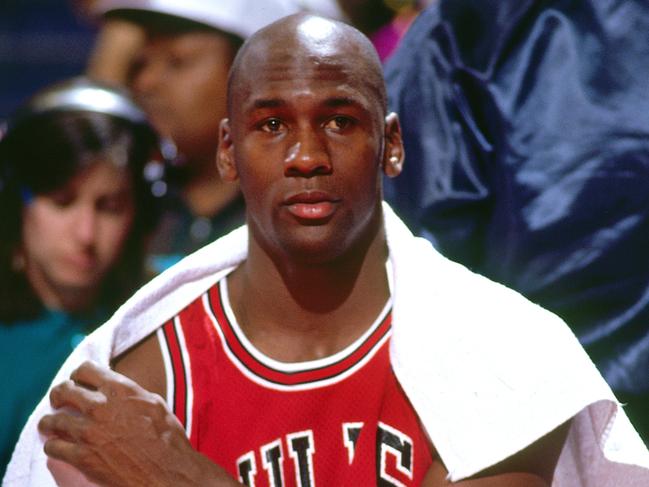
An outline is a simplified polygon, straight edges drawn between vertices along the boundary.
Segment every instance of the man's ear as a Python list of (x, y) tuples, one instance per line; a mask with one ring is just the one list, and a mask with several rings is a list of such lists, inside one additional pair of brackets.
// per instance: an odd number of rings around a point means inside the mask
[(384, 138), (385, 142), (382, 165), (383, 173), (389, 177), (396, 177), (401, 173), (405, 157), (405, 155), (401, 133), (401, 129), (398, 117), (396, 113), (392, 112), (385, 117), (385, 129)]
[(221, 120), (219, 128), (219, 137), (216, 160), (217, 169), (222, 180), (230, 182), (236, 181), (239, 178), (234, 159), (234, 149), (231, 134), (229, 119), (225, 118)]

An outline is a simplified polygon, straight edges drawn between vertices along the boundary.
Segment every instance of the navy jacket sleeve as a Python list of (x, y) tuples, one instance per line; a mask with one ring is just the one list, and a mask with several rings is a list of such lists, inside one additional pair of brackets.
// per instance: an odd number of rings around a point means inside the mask
[(563, 1), (505, 0), (441, 0), (419, 15), (386, 68), (390, 104), (402, 121), (406, 152), (404, 175), (386, 183), (386, 197), (415, 231), (429, 238), (446, 255), (491, 278), (519, 290), (534, 301), (559, 314), (569, 323), (615, 390), (649, 394), (649, 3), (644, 0), (585, 0)]

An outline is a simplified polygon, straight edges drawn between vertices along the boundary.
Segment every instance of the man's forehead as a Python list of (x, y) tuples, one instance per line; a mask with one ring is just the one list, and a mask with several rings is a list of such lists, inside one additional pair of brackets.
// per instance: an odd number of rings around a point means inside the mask
[(362, 57), (353, 55), (347, 49), (334, 46), (310, 45), (295, 49), (288, 45), (267, 49), (261, 49), (245, 58), (240, 67), (240, 81), (261, 90), (264, 84), (275, 84), (316, 85), (332, 81), (353, 85), (360, 90), (369, 82), (367, 76), (370, 67)]
[(250, 50), (242, 61), (242, 69), (247, 70), (265, 70), (280, 66), (290, 68), (302, 67), (314, 69), (318, 67), (333, 68), (361, 69), (366, 62), (352, 46), (339, 42), (332, 41), (315, 43), (311, 42), (302, 42), (296, 38), (289, 38), (282, 42), (268, 42)]
[(254, 92), (260, 92), (272, 87), (276, 89), (325, 87), (330, 90), (332, 83), (338, 83), (343, 87), (354, 90), (372, 103), (377, 102), (384, 106), (385, 91), (380, 63), (371, 44), (362, 34), (348, 26), (317, 17), (301, 17), (297, 16), (284, 22), (277, 23), (254, 36), (242, 51), (235, 65), (234, 74), (231, 78), (230, 95), (242, 102)]
[[(322, 105), (353, 104), (367, 107), (376, 101), (374, 89), (358, 69), (348, 62), (342, 63), (321, 58), (317, 60), (311, 59), (285, 59), (279, 62), (262, 62), (255, 66), (244, 79), (240, 80), (239, 89), (243, 99), (241, 100), (246, 109), (262, 106), (283, 105), (304, 101), (314, 101)], [(267, 101), (273, 99), (273, 104)]]
[(249, 82), (262, 81), (267, 83), (272, 82), (281, 82), (290, 79), (315, 82), (330, 80), (361, 80), (366, 69), (361, 59), (354, 59), (347, 56), (334, 54), (322, 55), (311, 53), (297, 53), (288, 51), (265, 57), (252, 58), (243, 71), (244, 77)]

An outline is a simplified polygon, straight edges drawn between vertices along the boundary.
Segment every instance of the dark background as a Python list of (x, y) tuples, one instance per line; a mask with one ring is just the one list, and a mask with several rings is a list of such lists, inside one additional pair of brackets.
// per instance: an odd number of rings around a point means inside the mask
[(6, 118), (17, 106), (36, 90), (56, 81), (82, 73), (85, 68), (86, 60), (94, 42), (95, 28), (90, 22), (76, 15), (70, 3), (66, 0), (0, 0), (0, 119)]

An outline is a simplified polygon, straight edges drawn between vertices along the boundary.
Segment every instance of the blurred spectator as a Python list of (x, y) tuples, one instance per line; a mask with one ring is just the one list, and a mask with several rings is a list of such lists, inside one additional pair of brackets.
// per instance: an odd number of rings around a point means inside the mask
[(419, 12), (434, 0), (338, 0), (340, 7), (344, 13), (346, 20), (367, 35), (372, 41), (379, 54), (381, 60), (385, 62), (393, 53), (411, 23)]
[(97, 27), (97, 37), (87, 62), (86, 75), (93, 79), (118, 85), (125, 85), (134, 59), (143, 45), (145, 38), (145, 33), (141, 26), (127, 20), (118, 18), (110, 19), (105, 19), (101, 22), (101, 26), (96, 25), (97, 21), (95, 14), (97, 0), (70, 0), (75, 11), (80, 18), (84, 19), (87, 24)]
[(170, 177), (173, 181), (164, 209), (160, 226), (153, 240), (151, 251), (157, 261), (153, 264), (161, 269), (239, 225), (243, 223), (245, 210), (237, 185), (221, 181), (214, 165), (220, 120), (226, 116), (225, 101), (227, 78), (231, 62), (244, 39), (259, 28), (298, 9), (291, 0), (196, 0), (179, 2), (175, 0), (98, 0), (94, 11), (109, 21), (126, 20), (142, 27), (145, 32), (145, 40), (127, 83), (159, 132), (173, 141), (177, 150), (176, 164), (171, 168)]
[(105, 320), (144, 280), (143, 258), (146, 238), (157, 219), (150, 183), (144, 173), (152, 175), (151, 157), (156, 153), (157, 137), (140, 110), (121, 93), (82, 79), (75, 79), (43, 90), (24, 105), (11, 119), (0, 145), (0, 235), (0, 389), (3, 393), (0, 408), (4, 424), (0, 431), (0, 479), (20, 430), (65, 358), (88, 331)]
[(622, 402), (628, 402), (627, 412), (645, 438), (649, 440), (649, 76), (649, 4), (643, 0), (617, 1), (443, 0), (418, 16), (386, 70), (391, 108), (400, 114), (408, 160), (401, 178), (386, 183), (387, 197), (414, 228), (431, 239), (444, 254), (495, 280), (512, 287), (561, 316), (570, 325)]
[[(146, 35), (145, 30), (139, 22), (130, 21), (129, 15), (109, 14), (101, 19), (95, 44), (88, 60), (87, 75), (95, 79), (127, 85), (130, 68), (145, 40)], [(118, 2), (99, 0), (70, 0), (77, 14), (89, 24), (97, 24), (97, 13), (106, 13), (113, 9), (119, 10), (121, 5), (129, 9), (139, 9), (166, 12), (166, 6), (155, 6), (155, 2)], [(283, 10), (288, 12), (299, 9), (316, 13), (323, 16), (341, 20), (347, 20), (337, 0), (279, 0)], [(175, 11), (170, 13), (196, 20), (205, 22), (204, 18), (192, 15), (190, 11), (181, 6)], [(217, 20), (214, 28), (230, 34), (231, 28)], [(209, 11), (215, 8), (209, 1), (203, 7)], [(231, 9), (227, 1), (224, 8)], [(238, 36), (244, 39), (248, 34)], [(233, 34), (238, 31), (234, 27)], [(216, 7), (217, 10), (223, 7)]]

